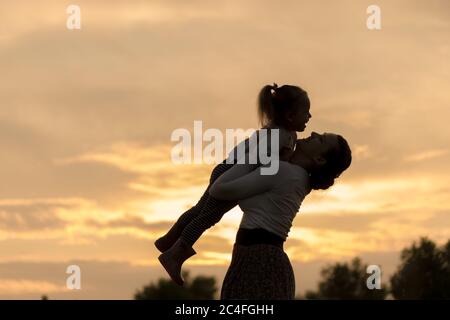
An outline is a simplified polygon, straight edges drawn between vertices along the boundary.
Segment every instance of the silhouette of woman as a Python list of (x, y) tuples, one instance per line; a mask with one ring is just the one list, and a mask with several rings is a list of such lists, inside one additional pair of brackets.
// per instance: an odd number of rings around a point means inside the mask
[(330, 133), (320, 134), (313, 132), (310, 137), (297, 140), (295, 151), (292, 155), (280, 160), (278, 172), (274, 175), (261, 175), (261, 167), (255, 169), (250, 165), (242, 165), (234, 166), (218, 178), (209, 189), (210, 194), (217, 199), (237, 201), (244, 214), (242, 218), (233, 249), (232, 260), (223, 282), (220, 299), (293, 299), (295, 295), (295, 280), (293, 270), (288, 257), (284, 251), (283, 246), (302, 201), (312, 189), (326, 189), (333, 185), (336, 178), (351, 165), (351, 151), (346, 141), (342, 136)]

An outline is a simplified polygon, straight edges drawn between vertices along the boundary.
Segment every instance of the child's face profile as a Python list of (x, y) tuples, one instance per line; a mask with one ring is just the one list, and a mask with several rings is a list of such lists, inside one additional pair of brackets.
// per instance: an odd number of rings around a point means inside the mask
[(312, 116), (310, 112), (310, 107), (309, 100), (306, 106), (304, 103), (299, 103), (299, 104), (295, 110), (290, 116), (289, 119), (291, 123), (292, 129), (299, 132), (303, 132), (305, 130), (306, 126), (307, 123)]

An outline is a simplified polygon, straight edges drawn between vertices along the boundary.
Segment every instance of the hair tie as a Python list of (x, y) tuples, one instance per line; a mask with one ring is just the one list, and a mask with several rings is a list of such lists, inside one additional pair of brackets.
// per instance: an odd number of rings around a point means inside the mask
[(274, 82), (272, 86), (271, 86), (273, 91), (275, 92), (271, 95), (275, 96), (276, 90), (278, 89), (278, 85), (275, 83)]

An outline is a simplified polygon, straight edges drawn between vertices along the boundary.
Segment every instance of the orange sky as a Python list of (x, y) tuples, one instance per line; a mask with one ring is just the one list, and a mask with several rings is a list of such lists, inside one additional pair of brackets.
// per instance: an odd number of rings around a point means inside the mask
[[(0, 298), (38, 298), (45, 293), (52, 298), (130, 298), (136, 288), (165, 274), (156, 260), (158, 253), (152, 244), (186, 208), (195, 203), (206, 186), (212, 165), (174, 165), (170, 159), (170, 134), (177, 128), (193, 129), (193, 120), (203, 120), (203, 128), (257, 128), (255, 97), (262, 86), (271, 83), (299, 85), (308, 91), (312, 104), (312, 118), (305, 133), (329, 131), (343, 134), (352, 146), (354, 159), (351, 167), (331, 190), (311, 194), (304, 202), (285, 246), (295, 270), (298, 294), (315, 286), (321, 265), (348, 259), (360, 254), (368, 264), (380, 264), (387, 276), (398, 262), (399, 250), (425, 235), (442, 244), (450, 234), (449, 136), (450, 100), (450, 3), (444, 0), (418, 1), (282, 1), (241, 0), (223, 1), (76, 1), (81, 8), (82, 30), (66, 30), (66, 4), (56, 0), (0, 2), (0, 193)], [(231, 256), (232, 245), (242, 212), (235, 208), (195, 245), (197, 253), (186, 266), (194, 273), (216, 275), (220, 286)], [(66, 267), (74, 262), (82, 268), (82, 290), (65, 290)], [(371, 3), (381, 6), (382, 30), (370, 32), (366, 27), (366, 9)]]

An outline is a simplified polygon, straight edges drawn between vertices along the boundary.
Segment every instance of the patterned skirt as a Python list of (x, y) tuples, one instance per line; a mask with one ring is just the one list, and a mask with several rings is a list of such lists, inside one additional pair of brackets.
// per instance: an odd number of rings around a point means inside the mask
[(290, 300), (295, 298), (295, 282), (294, 273), (288, 257), (282, 248), (268, 244), (257, 244), (246, 246), (235, 243), (233, 249), (232, 260), (223, 282), (221, 293), (221, 300)]

